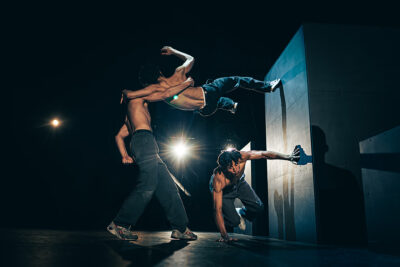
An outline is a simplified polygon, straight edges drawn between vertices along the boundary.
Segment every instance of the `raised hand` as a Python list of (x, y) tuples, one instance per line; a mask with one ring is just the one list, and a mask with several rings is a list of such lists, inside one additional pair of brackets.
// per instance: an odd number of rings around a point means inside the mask
[(121, 92), (121, 95), (120, 104), (125, 103), (127, 99), (127, 89), (123, 89)]
[(168, 46), (164, 46), (161, 50), (161, 55), (172, 55), (174, 51), (174, 49), (172, 47)]
[(293, 164), (297, 164), (297, 163), (300, 159), (300, 148), (297, 146), (296, 146), (293, 151), (289, 157), (289, 159)]

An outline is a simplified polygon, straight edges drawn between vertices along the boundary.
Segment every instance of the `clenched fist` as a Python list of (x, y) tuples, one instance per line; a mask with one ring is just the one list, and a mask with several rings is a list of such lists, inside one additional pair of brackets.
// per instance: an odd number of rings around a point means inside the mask
[(124, 156), (122, 159), (122, 163), (125, 164), (130, 164), (134, 163), (134, 161), (132, 157), (128, 156)]
[(174, 53), (174, 49), (172, 47), (168, 46), (164, 46), (161, 50), (161, 54), (164, 55), (172, 55)]

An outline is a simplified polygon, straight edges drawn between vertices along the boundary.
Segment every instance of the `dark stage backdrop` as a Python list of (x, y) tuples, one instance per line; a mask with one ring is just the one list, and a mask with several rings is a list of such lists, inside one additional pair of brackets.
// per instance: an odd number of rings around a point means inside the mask
[[(5, 169), (2, 174), (0, 191), (2, 216), (0, 227), (78, 228), (103, 229), (115, 215), (123, 199), (134, 185), (135, 167), (122, 166), (113, 138), (123, 121), (124, 109), (118, 104), (121, 88), (138, 88), (137, 72), (141, 64), (158, 59), (159, 48), (168, 44), (192, 55), (197, 59), (192, 74), (198, 85), (207, 79), (230, 75), (242, 75), (263, 78), (303, 21), (360, 24), (400, 27), (396, 17), (389, 14), (397, 9), (371, 6), (370, 12), (361, 12), (358, 5), (344, 7), (339, 4), (323, 9), (301, 2), (291, 5), (284, 2), (268, 2), (268, 9), (261, 3), (240, 6), (232, 4), (185, 6), (161, 5), (139, 5), (135, 2), (134, 6), (118, 7), (82, 4), (78, 6), (55, 4), (25, 3), (14, 9), (6, 9), (8, 14), (5, 35), (6, 91), (12, 91), (12, 96), (2, 98), (4, 102), (11, 103), (4, 114), (12, 117), (12, 127), (10, 138), (5, 140), (10, 150), (6, 154)], [(240, 147), (257, 138), (255, 149), (262, 149), (264, 126), (264, 100), (254, 93), (234, 92), (230, 96), (241, 104), (236, 116), (220, 112), (211, 119), (193, 118), (191, 113), (173, 110), (163, 103), (151, 104), (153, 124), (161, 150), (170, 137), (183, 131), (200, 146), (195, 158), (186, 161), (186, 169), (177, 168), (168, 161), (171, 170), (193, 194), (191, 198), (184, 197), (192, 228), (202, 230), (215, 229), (207, 186), (207, 182), (219, 151), (228, 138)], [(157, 203), (152, 203), (140, 223), (140, 227), (156, 228), (167, 226)], [(58, 130), (51, 129), (47, 124), (55, 115), (64, 122)], [(178, 60), (164, 57), (163, 66), (177, 66)]]
[[(170, 45), (190, 54), (197, 59), (191, 74), (199, 86), (208, 79), (231, 75), (252, 76), (262, 80), (269, 63), (274, 60), (273, 53), (267, 53), (264, 48), (268, 41), (255, 36), (233, 42), (229, 33), (214, 33), (210, 41), (193, 37), (162, 36), (158, 38), (144, 33), (141, 39), (131, 35), (111, 36), (106, 40), (104, 36), (98, 35), (99, 43), (86, 39), (82, 46), (76, 45), (68, 50), (65, 45), (57, 49), (49, 47), (35, 47), (40, 50), (30, 55), (30, 68), (20, 80), (19, 97), (15, 100), (13, 108), (13, 153), (3, 189), (4, 209), (8, 219), (1, 222), (2, 226), (18, 227), (73, 228), (104, 228), (117, 212), (124, 198), (134, 186), (136, 171), (134, 166), (123, 166), (113, 138), (122, 124), (125, 110), (119, 103), (121, 88), (138, 88), (137, 75), (138, 69), (141, 64), (160, 60), (166, 73), (170, 73), (180, 62), (175, 57), (163, 58), (157, 55), (162, 45)], [(190, 219), (190, 225), (193, 229), (214, 230), (211, 200), (207, 184), (220, 150), (229, 142), (239, 147), (252, 140), (263, 140), (264, 106), (262, 95), (248, 91), (236, 91), (229, 96), (240, 103), (237, 114), (219, 112), (211, 118), (206, 119), (189, 112), (178, 111), (163, 103), (151, 103), (152, 124), (163, 156), (171, 171), (191, 193), (192, 197), (182, 196)], [(183, 132), (196, 147), (191, 158), (186, 159), (184, 165), (177, 166), (175, 161), (166, 154), (171, 137), (180, 136)], [(157, 201), (153, 201), (138, 224), (139, 229), (166, 229), (168, 225)], [(47, 124), (52, 117), (59, 117), (62, 121), (61, 127), (54, 129)], [(40, 36), (42, 45), (49, 36)]]

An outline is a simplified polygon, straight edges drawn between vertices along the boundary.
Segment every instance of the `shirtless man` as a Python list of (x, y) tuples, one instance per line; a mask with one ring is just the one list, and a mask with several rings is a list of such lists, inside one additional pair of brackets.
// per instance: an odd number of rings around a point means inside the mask
[[(236, 150), (228, 151), (223, 151), (219, 156), (217, 161), (218, 165), (210, 179), (210, 188), (213, 198), (215, 217), (216, 223), (221, 235), (219, 242), (225, 242), (238, 241), (228, 236), (225, 224), (231, 227), (239, 226), (243, 231), (245, 228), (245, 223), (244, 219), (253, 220), (259, 214), (263, 212), (264, 207), (262, 202), (248, 183), (244, 180), (244, 173), (245, 165), (247, 160), (264, 159), (274, 159), (287, 160), (295, 163), (299, 161), (300, 157), (300, 149), (296, 147), (291, 155), (287, 155), (271, 151), (240, 151)], [(235, 209), (234, 202), (235, 198), (239, 198), (244, 205), (242, 209)]]
[[(123, 204), (117, 215), (107, 228), (110, 233), (123, 240), (137, 240), (138, 236), (129, 229), (134, 226), (154, 194), (157, 199), (158, 199), (162, 207), (173, 230), (171, 236), (173, 238), (187, 240), (196, 240), (198, 237), (187, 228), (188, 220), (187, 215), (178, 191), (166, 166), (158, 155), (159, 149), (153, 135), (151, 125), (151, 118), (148, 109), (148, 102), (159, 101), (183, 90), (187, 87), (193, 85), (193, 80), (189, 77), (186, 81), (168, 91), (154, 93), (145, 97), (139, 97), (132, 100), (127, 103), (127, 117), (124, 124), (121, 128), (116, 136), (115, 140), (122, 157), (122, 162), (125, 164), (133, 163), (134, 158), (139, 169), (139, 174), (137, 178), (137, 184), (135, 188), (126, 199)], [(128, 153), (123, 139), (131, 135), (131, 148), (133, 159)]]
[[(238, 103), (229, 98), (222, 96), (238, 88), (242, 88), (262, 93), (271, 92), (278, 88), (281, 83), (279, 79), (268, 82), (261, 81), (248, 77), (231, 76), (217, 79), (210, 83), (205, 84), (201, 86), (190, 86), (179, 94), (176, 94), (169, 98), (164, 99), (165, 102), (174, 107), (181, 110), (191, 111), (195, 111), (204, 116), (211, 116), (219, 109), (227, 110), (234, 114), (236, 111)], [(123, 91), (124, 96), (129, 99), (133, 99), (139, 95), (146, 95), (161, 92), (179, 84), (186, 80), (186, 75), (191, 69), (194, 63), (194, 58), (169, 46), (165, 46), (161, 50), (162, 55), (175, 55), (185, 62), (176, 69), (174, 74), (168, 78), (164, 76), (157, 66), (150, 66), (142, 67), (139, 75), (139, 79), (143, 86), (155, 86), (144, 91), (137, 91), (133, 92), (128, 90)]]

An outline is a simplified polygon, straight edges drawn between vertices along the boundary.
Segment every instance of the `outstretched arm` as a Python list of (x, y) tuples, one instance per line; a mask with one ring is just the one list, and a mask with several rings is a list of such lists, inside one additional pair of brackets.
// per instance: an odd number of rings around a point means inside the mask
[(190, 76), (186, 81), (176, 86), (170, 87), (166, 90), (162, 92), (157, 92), (142, 98), (145, 100), (151, 102), (161, 101), (174, 96), (178, 94), (187, 88), (191, 86), (193, 86), (194, 82), (192, 78)]
[(180, 51), (169, 46), (164, 46), (161, 50), (161, 54), (164, 55), (174, 55), (183, 60), (185, 62), (175, 70), (177, 72), (183, 69), (184, 70), (184, 74), (188, 73), (190, 71), (194, 64), (194, 57)]
[(125, 89), (123, 91), (122, 89), (123, 99), (133, 99), (147, 96), (157, 92), (162, 92), (166, 90), (167, 89), (157, 84), (152, 84), (142, 89), (133, 91)]
[(220, 174), (216, 173), (214, 177), (213, 186), (213, 193), (214, 211), (215, 219), (216, 223), (221, 235), (221, 238), (217, 241), (221, 242), (225, 242), (236, 241), (238, 240), (230, 238), (226, 230), (224, 221), (222, 213), (222, 204), (223, 198), (222, 185), (220, 181)]
[(300, 158), (300, 152), (299, 148), (295, 147), (294, 151), (290, 155), (284, 154), (278, 152), (270, 151), (246, 151), (240, 152), (242, 156), (242, 160), (244, 161), (248, 160), (263, 159), (275, 160), (273, 159), (288, 160), (293, 162), (297, 162)]
[(126, 123), (124, 123), (124, 124), (119, 131), (115, 137), (115, 139), (117, 146), (122, 158), (122, 163), (125, 164), (130, 164), (134, 162), (132, 158), (132, 157), (129, 156), (126, 149), (124, 141), (125, 138), (130, 135)]

